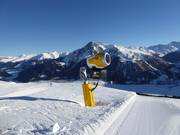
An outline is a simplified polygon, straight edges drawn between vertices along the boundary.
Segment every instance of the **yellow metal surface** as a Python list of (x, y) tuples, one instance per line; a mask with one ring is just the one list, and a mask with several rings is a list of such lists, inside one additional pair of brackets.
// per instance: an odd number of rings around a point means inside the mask
[(104, 62), (103, 58), (104, 60), (104, 54), (103, 53), (99, 53), (94, 56), (87, 59), (89, 60), (87, 60), (89, 64), (96, 66), (94, 67), (103, 68), (107, 66), (108, 65)]
[(82, 85), (83, 89), (84, 100), (85, 106), (92, 106), (90, 107), (95, 106), (94, 95), (92, 91), (93, 86), (92, 85), (91, 83), (86, 83), (88, 84), (84, 84)]

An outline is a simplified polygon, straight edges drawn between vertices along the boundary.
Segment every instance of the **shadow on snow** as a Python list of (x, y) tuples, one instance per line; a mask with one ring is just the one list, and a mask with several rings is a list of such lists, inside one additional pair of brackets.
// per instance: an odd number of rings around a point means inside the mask
[(46, 101), (55, 101), (66, 102), (71, 103), (78, 104), (80, 103), (70, 100), (64, 100), (60, 99), (48, 98), (37, 97), (25, 96), (18, 96), (16, 97), (0, 97), (0, 101), (3, 100), (18, 100), (33, 101), (39, 100)]

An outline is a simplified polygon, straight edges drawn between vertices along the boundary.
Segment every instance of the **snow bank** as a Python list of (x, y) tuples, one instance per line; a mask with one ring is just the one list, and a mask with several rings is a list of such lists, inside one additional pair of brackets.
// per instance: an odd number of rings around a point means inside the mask
[(96, 107), (85, 107), (83, 102), (83, 98), (81, 84), (80, 82), (48, 82), (28, 83), (24, 84), (20, 83), (14, 83), (0, 82), (0, 122), (1, 120), (0, 129), (0, 134), (13, 134), (17, 135), (34, 134), (53, 134), (53, 132), (59, 134), (74, 134), (72, 135), (81, 134), (96, 134), (103, 133), (110, 125), (120, 114), (119, 110), (123, 109), (128, 102), (128, 100), (135, 94), (129, 92), (119, 91), (111, 88), (99, 87), (94, 91), (95, 95)]

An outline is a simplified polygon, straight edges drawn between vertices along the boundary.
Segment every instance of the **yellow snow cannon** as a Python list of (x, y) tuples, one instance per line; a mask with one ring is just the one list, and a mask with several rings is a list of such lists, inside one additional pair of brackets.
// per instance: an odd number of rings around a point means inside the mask
[(110, 65), (111, 61), (111, 57), (110, 57), (109, 53), (105, 53), (102, 52), (98, 53), (94, 55), (87, 58), (86, 62), (89, 68), (91, 69), (95, 68), (96, 69), (103, 69)]
[[(105, 52), (102, 51), (97, 53), (92, 56), (91, 56), (86, 59), (87, 65), (90, 69), (90, 71), (91, 71), (97, 75), (101, 78), (102, 76), (100, 72), (104, 70), (107, 66), (109, 66), (111, 62), (111, 58), (109, 54)], [(92, 83), (88, 81), (88, 76), (86, 71), (86, 67), (81, 67), (80, 70), (80, 78), (84, 80), (84, 84), (82, 84), (84, 98), (84, 102), (85, 106), (87, 106), (91, 107), (95, 106), (94, 96), (93, 91), (97, 88), (99, 81), (99, 79), (95, 86), (94, 89)]]

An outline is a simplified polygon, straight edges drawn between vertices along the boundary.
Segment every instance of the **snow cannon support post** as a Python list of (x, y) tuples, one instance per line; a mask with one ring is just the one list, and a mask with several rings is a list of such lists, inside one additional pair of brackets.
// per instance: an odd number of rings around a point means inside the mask
[(93, 92), (92, 83), (87, 83), (85, 81), (83, 85), (82, 83), (83, 90), (84, 100), (85, 106), (90, 106), (91, 107), (95, 106), (94, 96)]

